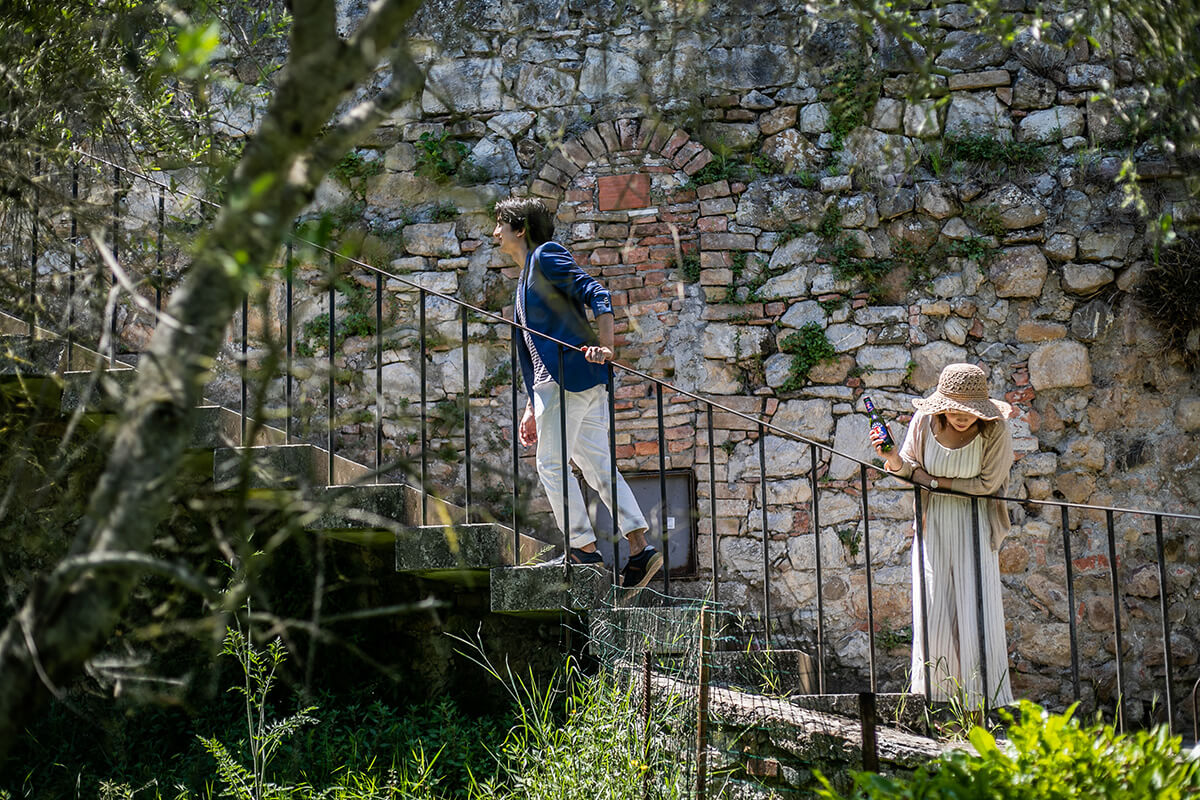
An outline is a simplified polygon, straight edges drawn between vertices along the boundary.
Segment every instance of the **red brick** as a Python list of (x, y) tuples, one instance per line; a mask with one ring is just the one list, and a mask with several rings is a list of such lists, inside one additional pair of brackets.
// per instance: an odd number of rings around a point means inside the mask
[(659, 236), (644, 237), (640, 240), (640, 244), (649, 246), (650, 245), (674, 245), (674, 237), (663, 235)]
[(690, 176), (694, 175), (713, 161), (713, 154), (706, 149), (698, 154), (682, 168), (685, 173)]
[(783, 314), (787, 308), (787, 303), (781, 302), (773, 302), (765, 304), (764, 313), (766, 316), (775, 317)]
[(605, 176), (598, 178), (599, 196), (598, 205), (599, 211), (605, 211), (644, 208), (649, 206), (650, 176), (641, 172), (621, 175)]
[(669, 204), (689, 203), (697, 201), (696, 192), (691, 189), (681, 189), (668, 194), (666, 199)]
[(675, 154), (689, 139), (689, 135), (684, 131), (680, 129), (676, 129), (660, 151), (663, 156), (667, 158), (672, 158)]
[(629, 458), (633, 457), (635, 454), (635, 448), (631, 445), (618, 445), (615, 449), (615, 454), (618, 459)]
[(638, 132), (638, 121), (633, 119), (621, 119), (616, 122), (616, 129), (620, 144), (621, 149), (634, 150)]
[(657, 286), (666, 283), (668, 274), (665, 270), (653, 270), (642, 274), (645, 286)]
[(674, 131), (674, 127), (669, 123), (665, 121), (660, 121), (654, 128), (654, 132), (645, 148), (652, 152), (660, 152), (663, 146)]
[(707, 233), (701, 235), (701, 249), (706, 250), (753, 250), (756, 246), (754, 234), (722, 233)]
[(635, 453), (640, 456), (651, 455), (656, 455), (659, 451), (658, 442), (637, 442), (634, 446)]
[(600, 224), (597, 229), (597, 235), (602, 238), (614, 238), (625, 239), (629, 234), (629, 225), (620, 223)]
[(695, 141), (690, 141), (678, 150), (672, 159), (672, 163), (681, 168), (689, 162), (693, 158), (698, 155), (704, 150), (704, 146), (700, 143)]
[(725, 216), (713, 216), (711, 217), (701, 217), (697, 222), (697, 229), (702, 232), (713, 233), (727, 232), (729, 219)]
[(620, 262), (620, 252), (612, 248), (598, 248), (592, 252), (589, 261), (591, 265), (604, 266), (616, 264)]
[(594, 159), (599, 159), (606, 155), (608, 151), (604, 141), (601, 138), (597, 130), (593, 128), (586, 131), (579, 139), (585, 147), (591, 154)]
[(702, 251), (700, 254), (701, 266), (704, 269), (711, 269), (731, 267), (733, 262), (731, 254), (727, 251)]
[(561, 151), (567, 160), (573, 164), (577, 171), (585, 167), (593, 158), (591, 154), (585, 146), (579, 140), (571, 140), (563, 143)]
[(698, 187), (697, 192), (698, 199), (703, 200), (707, 200), (719, 197), (728, 196), (730, 192), (729, 184), (725, 179), (714, 183), (708, 184)]
[(631, 226), (631, 235), (635, 237), (669, 234), (670, 230), (668, 226), (660, 222), (654, 222), (650, 223), (636, 223)]
[(639, 288), (643, 286), (643, 278), (637, 275), (624, 276), (608, 279), (606, 283), (610, 291), (624, 289)]
[(611, 294), (611, 302), (613, 306), (626, 306), (629, 302), (627, 295), (624, 291), (613, 291)]
[(668, 453), (683, 453), (693, 448), (693, 440), (691, 439), (668, 441)]
[(556, 196), (559, 190), (557, 186), (540, 179), (535, 179), (532, 183), (530, 188), (533, 193), (540, 196), (548, 198)]
[(662, 295), (658, 288), (647, 287), (649, 288), (633, 289), (629, 290), (627, 294), (631, 302), (638, 302), (657, 299)]
[(606, 147), (609, 152), (614, 152), (620, 150), (622, 146), (616, 127), (612, 122), (606, 121), (597, 126), (597, 130)]
[(617, 276), (634, 274), (637, 270), (633, 267), (628, 265), (616, 265), (612, 266), (606, 266), (602, 271), (603, 276)]
[(630, 247), (622, 249), (621, 253), (623, 262), (627, 264), (639, 264), (646, 261), (649, 257), (650, 253), (650, 248), (646, 247)]
[(694, 211), (690, 213), (660, 213), (660, 218), (665, 222), (685, 223), (689, 225), (694, 223), (695, 213)]

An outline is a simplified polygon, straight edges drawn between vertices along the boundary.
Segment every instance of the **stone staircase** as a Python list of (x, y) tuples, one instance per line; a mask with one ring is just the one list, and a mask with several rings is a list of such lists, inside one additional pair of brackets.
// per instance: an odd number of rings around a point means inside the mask
[[(287, 443), (284, 432), (268, 425), (249, 425), (255, 441), (243, 445), (241, 415), (217, 404), (199, 406), (192, 416), (189, 446), (194, 468), (210, 469), (215, 490), (291, 498), (286, 506), (300, 514), (303, 529), (349, 543), (375, 548), (393, 547), (396, 572), (487, 592), (492, 613), (546, 620), (561, 619), (563, 612), (576, 613), (587, 626), (590, 651), (602, 661), (617, 653), (647, 657), (658, 663), (682, 657), (695, 646), (703, 600), (661, 597), (651, 590), (632, 600), (612, 584), (612, 572), (550, 563), (562, 548), (523, 534), (517, 545), (511, 528), (497, 523), (466, 523), (464, 509), (432, 495), (423, 499), (419, 488), (400, 483), (375, 483), (370, 468), (308, 443)], [(18, 320), (0, 319), (0, 362), (0, 381), (39, 382), (40, 402), (98, 424), (114, 415), (132, 387), (137, 370), (76, 345), (68, 362), (66, 342), (50, 337), (34, 340), (14, 331)], [(808, 708), (854, 716), (855, 696), (817, 695), (816, 662), (804, 651), (793, 649), (754, 650), (730, 631), (717, 630), (713, 634), (712, 680), (718, 684), (767, 689)], [(889, 708), (903, 705), (903, 697), (880, 695), (880, 713), (887, 719)]]
[[(547, 563), (562, 547), (522, 534), (517, 543), (511, 528), (498, 523), (466, 523), (464, 509), (432, 495), (422, 498), (420, 489), (403, 483), (374, 483), (371, 468), (335, 454), (331, 462), (327, 449), (308, 443), (287, 443), (284, 432), (268, 425), (250, 425), (255, 441), (242, 445), (242, 421), (238, 413), (215, 404), (199, 406), (192, 415), (189, 452), (211, 460), (211, 475), (216, 491), (233, 491), (241, 485), (252, 492), (295, 493), (304, 529), (376, 547), (385, 542), (395, 548), (395, 570), (418, 577), (490, 588), (492, 612), (533, 616), (557, 616), (565, 608), (580, 611), (601, 605), (612, 591), (609, 575), (578, 568), (564, 579), (564, 570)], [(0, 365), (0, 380), (37, 381), (41, 405), (55, 405), (62, 415), (77, 413), (95, 423), (118, 412), (132, 386), (137, 370), (75, 344), (68, 364), (66, 343), (47, 332), (31, 342), (20, 321), (7, 316), (0, 321)]]

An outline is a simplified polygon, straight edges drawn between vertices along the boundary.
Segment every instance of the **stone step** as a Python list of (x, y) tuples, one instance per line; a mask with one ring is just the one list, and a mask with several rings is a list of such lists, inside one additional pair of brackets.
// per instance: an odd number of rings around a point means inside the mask
[(136, 378), (136, 370), (122, 366), (110, 369), (70, 371), (64, 372), (62, 378), (63, 384), (60, 408), (64, 413), (72, 413), (80, 409), (85, 413), (114, 414), (120, 411), (130, 393)]
[(490, 570), (491, 608), (492, 612), (536, 617), (555, 616), (565, 610), (580, 611), (613, 606), (619, 598), (619, 589), (613, 585), (611, 570), (576, 565), (566, 574), (561, 563), (546, 562), (541, 564), (500, 567)]
[(353, 485), (371, 472), (367, 467), (336, 455), (333, 460), (333, 474), (330, 476), (328, 451), (309, 444), (265, 444), (251, 447), (221, 447), (214, 452), (214, 482), (218, 490), (233, 488), (240, 478), (243, 461), (248, 460), (248, 487), (258, 489), (285, 489)]
[(52, 339), (31, 339), (24, 335), (5, 334), (0, 336), (0, 378), (29, 377), (43, 377), (57, 374), (61, 370), (65, 356), (66, 347), (64, 342)]

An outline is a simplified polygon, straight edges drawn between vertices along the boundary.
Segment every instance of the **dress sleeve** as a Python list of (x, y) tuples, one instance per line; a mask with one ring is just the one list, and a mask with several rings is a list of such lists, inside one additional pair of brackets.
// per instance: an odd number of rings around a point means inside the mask
[(561, 246), (542, 246), (537, 252), (538, 263), (545, 277), (567, 296), (574, 298), (591, 308), (595, 316), (612, 313), (611, 294), (605, 287), (577, 265), (570, 253)]
[(892, 473), (901, 477), (910, 478), (915, 467), (921, 466), (921, 458), (920, 427), (926, 416), (923, 412), (916, 412), (910, 421), (899, 453), (902, 463), (900, 469)]
[(954, 479), (953, 488), (964, 493), (978, 495), (990, 495), (998, 493), (1008, 481), (1014, 458), (1011, 431), (1006, 421), (1001, 419), (991, 425), (991, 429), (983, 433), (983, 449), (980, 476), (974, 478)]

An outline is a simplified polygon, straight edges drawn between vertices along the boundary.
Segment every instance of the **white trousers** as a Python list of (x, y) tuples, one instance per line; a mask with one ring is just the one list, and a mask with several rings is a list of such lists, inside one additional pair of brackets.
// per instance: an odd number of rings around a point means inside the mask
[[(551, 382), (535, 387), (532, 399), (538, 439), (537, 443), (536, 464), (541, 483), (546, 492), (560, 531), (564, 530), (563, 479), (567, 481), (568, 514), (571, 547), (580, 548), (597, 540), (587, 513), (582, 493), (577, 480), (563, 460), (562, 413), (559, 384)], [(577, 464), (589, 486), (594, 488), (609, 509), (613, 510), (607, 388), (602, 384), (580, 392), (566, 392), (566, 460)], [(624, 478), (618, 472), (616, 491), (618, 524), (622, 536), (648, 527), (636, 498)]]

